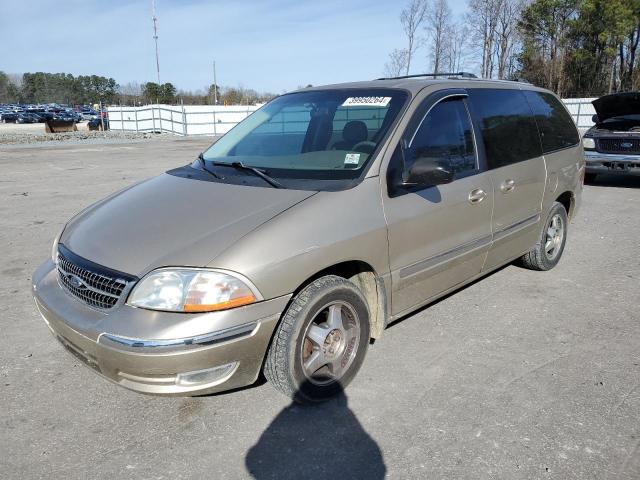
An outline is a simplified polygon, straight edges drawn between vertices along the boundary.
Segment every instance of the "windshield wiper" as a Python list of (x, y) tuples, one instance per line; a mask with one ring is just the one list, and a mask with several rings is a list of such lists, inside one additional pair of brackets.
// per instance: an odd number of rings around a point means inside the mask
[(202, 169), (207, 173), (217, 179), (223, 179), (225, 178), (208, 169), (206, 165), (205, 159), (202, 152), (198, 155), (198, 159)]
[(216, 166), (229, 166), (241, 170), (250, 171), (264, 180), (268, 183), (275, 188), (285, 188), (283, 185), (262, 170), (258, 168), (245, 165), (239, 161), (235, 161), (230, 163), (224, 162), (219, 162), (213, 161), (212, 164)]

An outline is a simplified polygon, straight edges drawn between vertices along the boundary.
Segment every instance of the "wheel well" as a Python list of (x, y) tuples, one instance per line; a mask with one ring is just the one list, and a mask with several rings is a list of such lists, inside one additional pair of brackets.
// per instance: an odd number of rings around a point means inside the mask
[(375, 339), (380, 337), (384, 328), (386, 317), (386, 306), (384, 290), (384, 286), (372, 267), (368, 263), (361, 261), (347, 261), (333, 265), (322, 270), (310, 277), (302, 284), (298, 288), (294, 293), (294, 296), (307, 285), (317, 279), (324, 276), (331, 275), (335, 275), (349, 280), (355, 284), (361, 291), (367, 302), (370, 314), (370, 324), (371, 337)]
[(572, 192), (566, 191), (559, 196), (556, 201), (560, 203), (564, 206), (566, 211), (570, 220), (572, 218), (574, 205), (574, 200)]

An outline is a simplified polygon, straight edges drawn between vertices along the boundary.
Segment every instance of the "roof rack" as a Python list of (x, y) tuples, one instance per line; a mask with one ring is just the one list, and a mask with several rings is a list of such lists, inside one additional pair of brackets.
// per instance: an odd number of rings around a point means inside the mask
[(475, 74), (467, 72), (438, 72), (434, 73), (428, 73), (408, 75), (403, 76), (391, 77), (384, 77), (376, 79), (378, 80), (389, 80), (404, 79), (426, 77), (431, 77), (435, 78), (444, 76), (445, 77), (451, 77), (474, 78), (478, 78)]

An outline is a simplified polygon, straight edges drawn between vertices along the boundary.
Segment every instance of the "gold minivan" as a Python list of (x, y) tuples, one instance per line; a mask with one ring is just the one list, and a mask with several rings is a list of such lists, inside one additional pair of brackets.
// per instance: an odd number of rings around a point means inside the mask
[(371, 340), (381, 336), (387, 324), (513, 260), (530, 269), (549, 270), (557, 264), (564, 249), (569, 223), (580, 202), (585, 166), (579, 134), (568, 112), (553, 93), (524, 83), (458, 78), (433, 79), (404, 77), (304, 89), (281, 96), (261, 107), (191, 162), (113, 194), (72, 217), (54, 242), (50, 258), (33, 274), (33, 292), (38, 309), (57, 340), (85, 364), (114, 383), (139, 392), (162, 395), (200, 395), (253, 384), (261, 373), (279, 390), (300, 402), (325, 400), (348, 384), (359, 370)]

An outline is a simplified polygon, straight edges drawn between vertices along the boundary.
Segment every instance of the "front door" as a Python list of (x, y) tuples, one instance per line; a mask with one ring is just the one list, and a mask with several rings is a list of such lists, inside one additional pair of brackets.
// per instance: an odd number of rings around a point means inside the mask
[[(457, 90), (449, 94), (441, 92), (426, 99), (409, 123), (403, 139), (404, 147), (399, 144), (387, 170), (388, 193), (383, 198), (385, 215), (388, 223), (389, 253), (392, 287), (392, 315), (398, 316), (422, 304), (451, 288), (480, 273), (491, 243), (491, 220), (493, 205), (493, 189), (490, 177), (479, 164), (473, 131), (464, 91)], [(418, 157), (431, 157), (447, 162), (455, 173), (454, 182), (443, 185), (407, 188), (399, 186), (403, 172)]]

